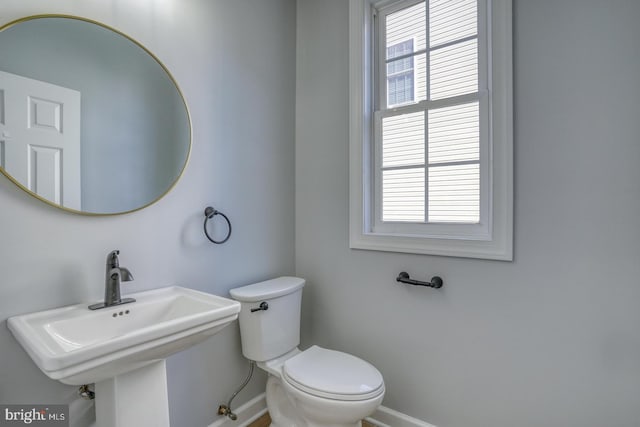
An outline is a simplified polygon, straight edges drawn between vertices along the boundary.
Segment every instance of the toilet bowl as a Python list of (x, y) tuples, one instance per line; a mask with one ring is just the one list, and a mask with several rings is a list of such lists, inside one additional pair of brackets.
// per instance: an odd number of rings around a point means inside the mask
[(373, 365), (353, 355), (320, 347), (315, 345), (303, 351), (299, 349), (299, 327), (302, 289), (305, 283), (304, 279), (292, 277), (281, 277), (275, 279), (230, 290), (231, 296), (241, 302), (240, 325), (243, 354), (250, 360), (256, 361), (258, 366), (269, 374), (266, 390), (267, 405), (272, 421), (271, 427), (359, 427), (362, 419), (374, 412), (383, 400), (385, 389), (383, 377)]

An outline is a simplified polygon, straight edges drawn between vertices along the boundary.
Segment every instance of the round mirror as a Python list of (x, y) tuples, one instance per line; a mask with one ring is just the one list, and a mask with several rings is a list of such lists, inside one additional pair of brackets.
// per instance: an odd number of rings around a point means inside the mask
[(124, 213), (140, 209), (157, 201), (173, 187), (185, 168), (191, 148), (191, 121), (185, 101), (172, 76), (156, 57), (140, 44), (122, 33), (97, 22), (73, 16), (48, 15), (27, 17), (7, 24), (0, 28), (0, 156), (0, 171), (24, 190), (50, 204), (72, 212), (102, 215)]

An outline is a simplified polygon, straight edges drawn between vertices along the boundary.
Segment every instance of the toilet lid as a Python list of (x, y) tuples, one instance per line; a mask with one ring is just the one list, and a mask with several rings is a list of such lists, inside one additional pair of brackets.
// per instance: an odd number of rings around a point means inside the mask
[(294, 387), (306, 392), (317, 396), (342, 400), (366, 400), (377, 396), (385, 390), (382, 376), (376, 368), (367, 362), (352, 355), (332, 350), (325, 349), (317, 346), (313, 346), (283, 363), (283, 372), (285, 380)]

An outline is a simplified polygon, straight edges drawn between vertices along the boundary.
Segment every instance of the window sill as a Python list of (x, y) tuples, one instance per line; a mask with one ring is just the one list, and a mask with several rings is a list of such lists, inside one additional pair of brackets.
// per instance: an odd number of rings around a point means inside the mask
[(360, 233), (350, 237), (350, 248), (355, 249), (430, 255), (497, 260), (512, 261), (512, 247), (511, 240), (507, 238), (488, 241), (478, 241), (455, 239), (443, 239), (416, 237)]

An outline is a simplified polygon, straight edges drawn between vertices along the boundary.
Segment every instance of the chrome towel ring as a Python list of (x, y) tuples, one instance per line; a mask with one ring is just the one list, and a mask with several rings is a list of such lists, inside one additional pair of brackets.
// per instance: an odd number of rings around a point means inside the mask
[[(205, 215), (204, 226), (203, 225), (205, 235), (212, 243), (219, 244), (225, 243), (231, 236), (232, 228), (230, 221), (226, 215), (210, 206), (205, 208), (204, 215)], [(225, 238), (218, 241), (213, 239), (209, 234), (207, 228), (207, 221), (217, 215), (221, 215), (226, 221), (228, 226), (228, 232)]]

